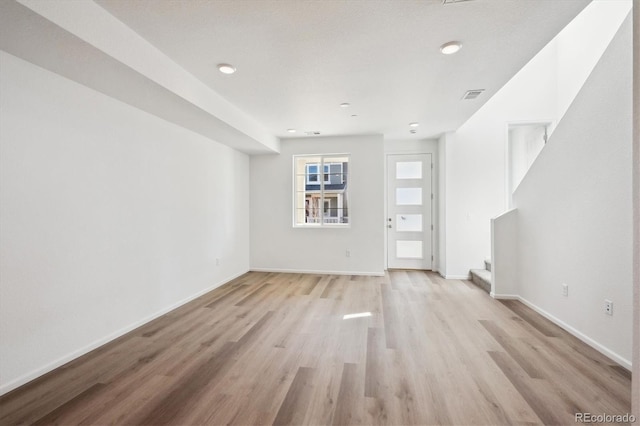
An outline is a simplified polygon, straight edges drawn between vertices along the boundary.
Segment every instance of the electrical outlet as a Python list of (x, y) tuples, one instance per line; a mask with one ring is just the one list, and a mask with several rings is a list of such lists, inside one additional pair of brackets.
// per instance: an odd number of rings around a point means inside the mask
[(345, 255), (348, 259), (350, 256), (350, 250), (347, 249), (345, 252)]
[(613, 315), (613, 302), (605, 299), (605, 306), (604, 304), (605, 313), (608, 315)]
[(562, 285), (562, 295), (566, 297), (568, 296), (568, 284), (564, 283)]

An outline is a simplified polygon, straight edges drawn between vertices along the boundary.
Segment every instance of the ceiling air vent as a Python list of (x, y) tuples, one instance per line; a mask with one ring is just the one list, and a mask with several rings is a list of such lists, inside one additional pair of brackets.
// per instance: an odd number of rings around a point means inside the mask
[(317, 136), (321, 134), (319, 131), (308, 131), (304, 133), (308, 136)]
[(486, 89), (477, 89), (473, 90), (470, 90), (466, 92), (462, 98), (462, 100), (472, 100), (478, 97)]

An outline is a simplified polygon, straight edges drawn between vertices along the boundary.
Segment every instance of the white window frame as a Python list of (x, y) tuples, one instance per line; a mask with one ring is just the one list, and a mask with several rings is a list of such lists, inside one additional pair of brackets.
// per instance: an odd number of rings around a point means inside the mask
[[(325, 191), (325, 184), (330, 184), (331, 165), (340, 164), (340, 174), (342, 175), (341, 184), (345, 182), (343, 164), (334, 162), (324, 163), (325, 159), (331, 159), (335, 157), (346, 157), (349, 164), (349, 173), (351, 173), (351, 155), (348, 153), (339, 153), (335, 154), (315, 154), (293, 155), (293, 175), (292, 220), (294, 228), (351, 228), (351, 215), (348, 216), (348, 223), (325, 223), (324, 213)], [(323, 170), (324, 179), (319, 179), (320, 183), (320, 188), (318, 192), (320, 195), (320, 219), (319, 223), (296, 223), (297, 208), (296, 203), (296, 194), (303, 191), (298, 191), (297, 183), (296, 164), (297, 158), (313, 157), (321, 159), (319, 163), (310, 163), (305, 165), (305, 185), (317, 185), (318, 182), (308, 182), (309, 170), (309, 166), (314, 164), (318, 165), (318, 170)], [(324, 173), (326, 165), (328, 173)], [(344, 190), (348, 194), (348, 187)]]

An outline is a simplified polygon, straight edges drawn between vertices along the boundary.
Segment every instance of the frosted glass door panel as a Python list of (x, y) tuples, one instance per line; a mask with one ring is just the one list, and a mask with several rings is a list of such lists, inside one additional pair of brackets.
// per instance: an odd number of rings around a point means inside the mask
[(422, 258), (422, 241), (404, 241), (400, 240), (396, 242), (396, 256), (399, 258), (407, 258), (418, 259)]
[(422, 226), (423, 218), (422, 214), (406, 214), (402, 215), (398, 214), (396, 217), (396, 230), (399, 232), (422, 232)]
[(396, 205), (422, 205), (422, 188), (396, 188)]
[(396, 179), (422, 179), (422, 161), (415, 161), (413, 162), (396, 162)]

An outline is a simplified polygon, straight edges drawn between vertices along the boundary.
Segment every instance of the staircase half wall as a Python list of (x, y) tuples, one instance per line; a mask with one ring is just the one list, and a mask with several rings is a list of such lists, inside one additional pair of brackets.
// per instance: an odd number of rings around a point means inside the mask
[(508, 211), (497, 217), (491, 220), (492, 274), (492, 285), (491, 296), (504, 299), (517, 299), (519, 290), (518, 285), (517, 269), (518, 265), (517, 258), (517, 210), (513, 209)]

